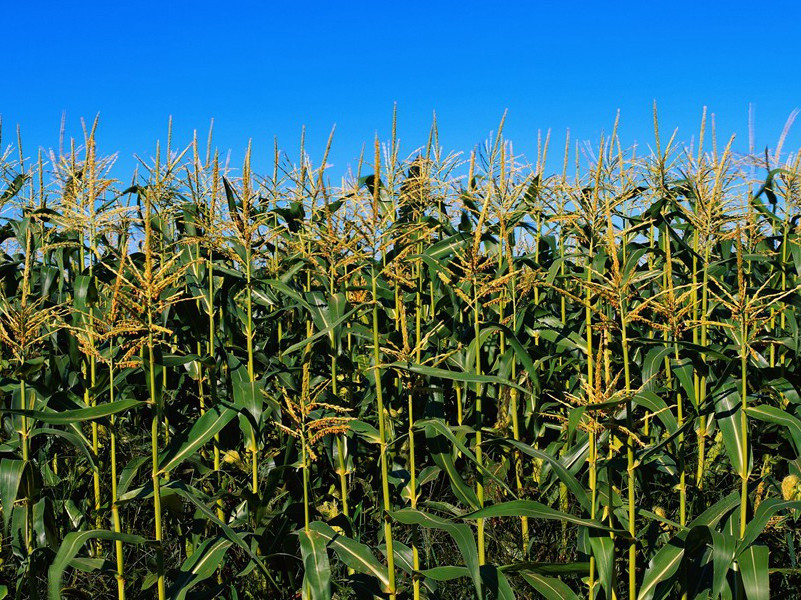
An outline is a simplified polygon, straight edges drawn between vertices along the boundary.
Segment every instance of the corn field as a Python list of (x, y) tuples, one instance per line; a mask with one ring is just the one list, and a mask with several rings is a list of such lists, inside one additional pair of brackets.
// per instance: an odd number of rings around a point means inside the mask
[(801, 513), (801, 364), (798, 308), (801, 303), (801, 158), (782, 150), (786, 133), (767, 151), (740, 153), (704, 119), (692, 145), (660, 134), (657, 118), (647, 154), (623, 145), (615, 128), (595, 144), (554, 144), (542, 134), (533, 164), (515, 153), (502, 128), (469, 154), (445, 154), (435, 124), (425, 145), (403, 155), (397, 134), (365, 147), (354, 170), (332, 182), (326, 154), (315, 164), (301, 144), (295, 163), (276, 145), (264, 174), (253, 171), (251, 149), (237, 166), (221, 157), (211, 136), (176, 148), (171, 135), (125, 179), (115, 179), (114, 157), (100, 152), (96, 122), (85, 124), (83, 137), (27, 156), (20, 137), (0, 142), (0, 494), (0, 598), (212, 598), (561, 599), (795, 598), (800, 581), (798, 517)]

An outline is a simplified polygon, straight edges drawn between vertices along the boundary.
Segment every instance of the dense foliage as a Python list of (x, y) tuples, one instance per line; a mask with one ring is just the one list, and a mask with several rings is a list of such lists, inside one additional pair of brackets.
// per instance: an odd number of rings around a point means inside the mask
[(545, 176), (548, 137), (541, 141), (535, 165), (523, 164), (500, 133), (468, 157), (442, 154), (434, 127), (428, 144), (401, 160), (397, 138), (376, 146), (338, 186), (305, 153), (294, 166), (276, 147), (272, 172), (262, 177), (251, 171), (250, 149), (240, 169), (221, 163), (211, 143), (158, 149), (126, 186), (111, 177), (113, 160), (98, 154), (93, 125), (78, 146), (30, 159), (16, 142), (1, 156), (0, 211), (0, 502), (3, 518), (0, 558), (0, 597), (33, 598), (424, 598), (765, 598), (792, 595), (799, 584), (797, 517), (801, 508), (801, 412), (798, 314), (801, 265), (801, 171), (798, 154), (785, 157), (780, 144), (763, 156), (736, 154), (703, 130), (694, 149), (656, 137), (650, 155), (623, 148), (614, 132), (594, 147), (565, 146), (562, 173)]

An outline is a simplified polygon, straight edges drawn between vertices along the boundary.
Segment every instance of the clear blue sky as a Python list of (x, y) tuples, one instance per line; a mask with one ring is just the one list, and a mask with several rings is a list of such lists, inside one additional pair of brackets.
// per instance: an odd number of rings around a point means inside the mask
[[(790, 110), (801, 106), (801, 47), (798, 43), (801, 2), (480, 2), (220, 2), (42, 2), (31, 0), (0, 8), (4, 61), (0, 100), (5, 145), (12, 141), (14, 126), (21, 125), (27, 155), (34, 155), (37, 147), (57, 147), (61, 112), (66, 111), (69, 134), (80, 135), (79, 119), (100, 113), (100, 152), (121, 152), (117, 177), (126, 178), (134, 163), (132, 155), (152, 152), (157, 138), (165, 139), (168, 115), (173, 115), (175, 144), (188, 143), (195, 127), (204, 139), (210, 118), (215, 118), (216, 143), (239, 159), (249, 138), (253, 138), (257, 164), (268, 165), (274, 135), (294, 159), (302, 125), (306, 125), (309, 152), (319, 161), (329, 130), (336, 123), (331, 175), (342, 173), (357, 157), (362, 143), (389, 136), (393, 102), (397, 102), (402, 148), (409, 151), (425, 142), (433, 110), (437, 113), (444, 149), (468, 151), (495, 128), (505, 108), (509, 110), (506, 133), (528, 155), (535, 153), (537, 129), (552, 129), (555, 145), (561, 146), (567, 127), (576, 139), (597, 141), (602, 130), (610, 131), (616, 110), (621, 109), (623, 142), (652, 143), (651, 106), (657, 100), (665, 135), (678, 126), (680, 139), (689, 140), (697, 131), (703, 105), (716, 114), (720, 139), (737, 132), (739, 149), (747, 149), (748, 103), (754, 106), (757, 147), (774, 146)], [(789, 139), (787, 149), (801, 148), (801, 119)]]

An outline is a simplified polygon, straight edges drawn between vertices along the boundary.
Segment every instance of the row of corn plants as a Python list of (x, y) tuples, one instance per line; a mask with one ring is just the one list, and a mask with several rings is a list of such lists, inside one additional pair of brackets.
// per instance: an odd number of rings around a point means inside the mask
[(692, 146), (659, 132), (657, 117), (649, 154), (621, 145), (616, 126), (597, 143), (554, 148), (549, 135), (540, 136), (533, 164), (515, 153), (502, 128), (469, 154), (444, 154), (435, 123), (424, 146), (403, 154), (393, 121), (391, 138), (366, 146), (354, 168), (336, 182), (326, 170), (333, 134), (319, 164), (301, 148), (231, 163), (215, 149), (212, 133), (177, 148), (171, 134), (125, 179), (117, 179), (113, 157), (99, 152), (97, 122), (85, 124), (81, 139), (61, 142), (58, 152), (23, 148), (21, 135), (0, 140), (0, 598), (203, 598), (572, 599), (748, 598), (792, 597), (801, 579), (797, 526), (801, 508), (801, 343), (797, 313), (801, 300), (801, 164), (783, 149), (785, 134), (763, 154), (737, 153), (734, 138), (721, 143), (705, 118)]

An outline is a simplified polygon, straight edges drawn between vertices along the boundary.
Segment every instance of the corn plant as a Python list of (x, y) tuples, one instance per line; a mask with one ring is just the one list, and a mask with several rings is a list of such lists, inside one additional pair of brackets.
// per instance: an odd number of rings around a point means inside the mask
[(0, 598), (338, 598), (622, 599), (792, 597), (800, 582), (798, 520), (801, 510), (801, 412), (798, 308), (801, 303), (801, 173), (798, 153), (785, 152), (788, 124), (773, 149), (740, 153), (734, 137), (719, 146), (713, 116), (704, 115), (694, 144), (662, 139), (655, 109), (653, 149), (645, 155), (623, 144), (616, 124), (595, 144), (566, 139), (559, 172), (548, 172), (551, 132), (539, 135), (536, 161), (529, 163), (499, 130), (465, 154), (444, 152), (435, 121), (419, 148), (403, 148), (393, 114), (391, 137), (364, 149), (353, 169), (334, 177), (328, 161), (333, 131), (319, 163), (306, 153), (305, 131), (296, 158), (276, 144), (270, 157), (256, 156), (249, 146), (241, 166), (224, 159), (211, 134), (175, 150), (172, 135), (127, 175), (102, 150), (102, 126), (97, 120), (55, 151), (26, 156), (19, 131), (0, 157)]

